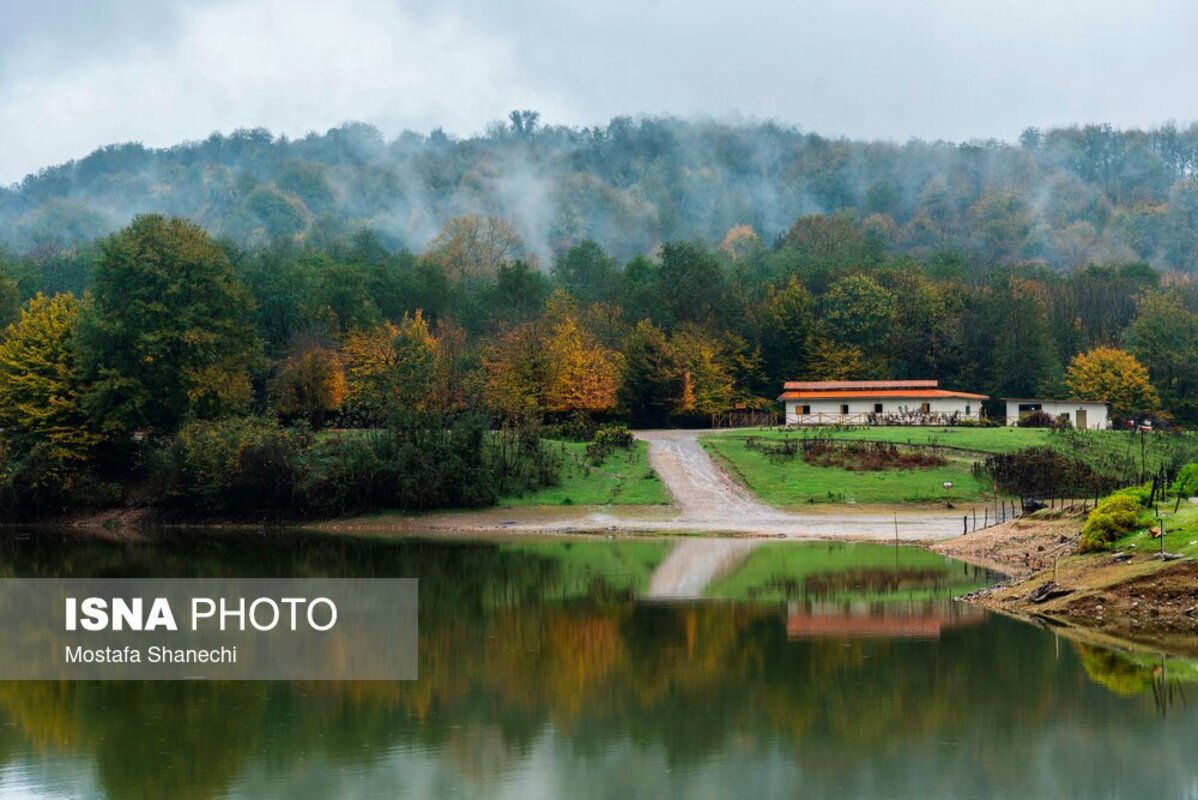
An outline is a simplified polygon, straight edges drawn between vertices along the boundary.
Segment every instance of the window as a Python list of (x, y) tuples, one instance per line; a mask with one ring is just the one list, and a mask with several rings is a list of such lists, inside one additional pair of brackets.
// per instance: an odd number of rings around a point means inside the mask
[(801, 408), (801, 415), (811, 415), (811, 405), (802, 405)]
[(965, 415), (969, 417), (972, 413), (971, 407), (968, 403), (965, 407)]
[(849, 404), (841, 404), (840, 411), (841, 414), (849, 414)]
[(921, 403), (920, 410), (922, 414), (930, 414), (930, 403), (925, 402)]
[(874, 413), (878, 414), (883, 413), (883, 403), (874, 403)]
[(1042, 410), (1042, 405), (1038, 403), (1023, 403), (1018, 405), (1018, 410), (1020, 415)]

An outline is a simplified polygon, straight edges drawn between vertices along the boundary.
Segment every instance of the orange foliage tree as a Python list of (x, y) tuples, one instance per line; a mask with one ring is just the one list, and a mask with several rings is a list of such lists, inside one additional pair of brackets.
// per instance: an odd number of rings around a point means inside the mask
[(270, 386), (276, 411), (283, 416), (300, 416), (308, 418), (316, 429), (323, 426), (326, 415), (339, 411), (346, 399), (348, 391), (345, 373), (339, 355), (332, 349), (321, 346), (312, 346), (295, 353), (284, 362)]
[(1132, 354), (1120, 349), (1109, 347), (1097, 347), (1085, 353), (1078, 354), (1072, 361), (1066, 371), (1065, 382), (1073, 398), (1085, 400), (1104, 400), (1109, 403), (1113, 414), (1120, 417), (1141, 413), (1159, 413), (1161, 404), (1156, 390), (1151, 384), (1148, 371)]

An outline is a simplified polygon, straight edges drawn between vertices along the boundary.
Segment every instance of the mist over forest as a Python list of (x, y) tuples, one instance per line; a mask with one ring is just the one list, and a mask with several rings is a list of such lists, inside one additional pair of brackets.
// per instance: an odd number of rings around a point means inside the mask
[(581, 128), (542, 124), (536, 111), (516, 111), (477, 137), (405, 132), (389, 142), (375, 127), (354, 123), (292, 141), (259, 127), (157, 150), (134, 143), (103, 146), (80, 160), (45, 168), (0, 192), (0, 239), (14, 253), (49, 257), (122, 227), (138, 213), (155, 212), (184, 217), (245, 248), (284, 237), (321, 246), (368, 227), (391, 248), (423, 252), (450, 219), (471, 214), (495, 215), (513, 225), (524, 257), (547, 270), (554, 257), (588, 238), (622, 261), (682, 238), (718, 243), (733, 229), (746, 225), (767, 245), (774, 246), (798, 218), (810, 215), (842, 215), (874, 247), (923, 259), (948, 250), (975, 266), (1036, 262), (1067, 270), (1093, 263), (1143, 262), (1159, 268), (1192, 271), (1198, 266), (1198, 127), (1168, 125), (1144, 131), (1092, 125), (1025, 131), (1018, 141), (876, 143), (831, 138), (774, 123), (733, 124), (710, 120), (617, 117), (605, 126)]

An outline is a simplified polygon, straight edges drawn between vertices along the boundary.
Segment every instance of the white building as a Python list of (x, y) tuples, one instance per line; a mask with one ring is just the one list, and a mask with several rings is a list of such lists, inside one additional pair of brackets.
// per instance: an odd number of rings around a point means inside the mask
[(940, 388), (936, 380), (891, 381), (786, 382), (780, 400), (784, 403), (786, 425), (826, 424), (879, 425), (949, 425), (964, 419), (976, 420), (980, 418), (982, 401), (989, 398), (985, 395), (953, 391)]
[(1006, 423), (1010, 426), (1016, 425), (1022, 417), (1037, 411), (1041, 411), (1055, 418), (1065, 418), (1071, 426), (1080, 429), (1105, 429), (1109, 427), (1108, 408), (1106, 403), (1097, 401), (1058, 400), (1019, 398), (1005, 398), (1006, 408)]

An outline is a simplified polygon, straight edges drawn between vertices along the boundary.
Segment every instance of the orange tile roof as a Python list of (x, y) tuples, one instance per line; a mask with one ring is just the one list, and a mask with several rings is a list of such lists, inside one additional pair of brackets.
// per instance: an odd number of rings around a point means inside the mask
[(900, 398), (923, 399), (954, 398), (980, 400), (988, 399), (987, 395), (953, 391), (942, 389), (893, 389), (872, 391), (856, 390), (808, 391), (786, 391), (777, 399), (786, 400), (849, 399), (854, 398)]
[(924, 389), (934, 389), (938, 387), (938, 380), (877, 380), (873, 381), (788, 381), (784, 383), (784, 390), (811, 391), (856, 390)]

